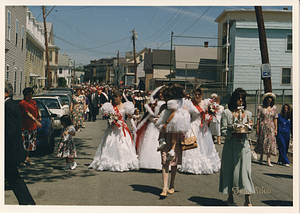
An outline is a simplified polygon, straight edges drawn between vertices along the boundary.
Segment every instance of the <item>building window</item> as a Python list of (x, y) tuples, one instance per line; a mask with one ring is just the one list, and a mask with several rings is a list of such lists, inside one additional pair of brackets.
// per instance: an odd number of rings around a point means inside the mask
[(10, 36), (11, 22), (11, 14), (8, 10), (7, 19), (7, 39), (10, 40)]
[(22, 26), (22, 39), (21, 48), (23, 51), (24, 41), (24, 26)]
[(18, 20), (16, 20), (16, 45), (17, 47), (18, 39)]
[(139, 58), (140, 63), (143, 59), (143, 55), (140, 55)]
[(58, 52), (56, 50), (55, 55), (55, 64), (58, 64)]
[(62, 74), (62, 68), (59, 68), (59, 74)]
[(284, 85), (290, 85), (291, 83), (291, 77), (292, 71), (291, 73), (291, 68), (282, 68), (281, 77), (281, 84)]
[(16, 89), (17, 75), (17, 70), (15, 67), (14, 80), (14, 95), (16, 93)]
[(292, 51), (292, 34), (287, 34), (286, 43), (286, 50), (288, 51)]
[(68, 75), (70, 75), (70, 68), (68, 71)]
[(50, 51), (49, 54), (49, 61), (52, 62), (52, 51)]
[(21, 95), (22, 85), (22, 81), (23, 83), (22, 78), (22, 69), (20, 72), (20, 85), (19, 92)]
[(26, 44), (26, 62), (28, 58), (28, 50), (29, 52), (28, 48), (28, 44)]
[(9, 80), (9, 65), (7, 65), (6, 68), (6, 80)]

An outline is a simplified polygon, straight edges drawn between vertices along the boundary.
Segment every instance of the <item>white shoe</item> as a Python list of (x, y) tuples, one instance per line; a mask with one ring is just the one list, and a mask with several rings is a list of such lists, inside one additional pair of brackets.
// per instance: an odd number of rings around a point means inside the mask
[(162, 139), (159, 139), (159, 143), (160, 143), (158, 147), (157, 146), (157, 151), (160, 151), (165, 147), (166, 143), (164, 138), (160, 138)]
[(66, 166), (62, 167), (63, 171), (64, 170), (70, 169), (70, 164), (68, 163), (67, 162)]
[(170, 150), (168, 153), (168, 156), (166, 160), (167, 162), (172, 160), (173, 159), (175, 155), (175, 151), (174, 150)]
[(77, 166), (77, 164), (74, 160), (74, 162), (72, 162), (71, 167), (72, 170), (75, 170)]

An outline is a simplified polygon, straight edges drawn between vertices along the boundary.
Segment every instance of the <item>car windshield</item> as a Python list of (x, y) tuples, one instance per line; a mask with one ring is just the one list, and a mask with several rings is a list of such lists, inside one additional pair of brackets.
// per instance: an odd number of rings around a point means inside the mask
[(64, 104), (69, 105), (69, 100), (67, 95), (59, 95), (59, 96)]
[(39, 112), (42, 118), (45, 117), (49, 117), (49, 115), (48, 111), (45, 107), (45, 105), (38, 101), (36, 101), (37, 105), (39, 109)]
[(39, 99), (43, 101), (49, 109), (60, 109), (60, 107), (59, 103), (57, 99), (39, 98)]

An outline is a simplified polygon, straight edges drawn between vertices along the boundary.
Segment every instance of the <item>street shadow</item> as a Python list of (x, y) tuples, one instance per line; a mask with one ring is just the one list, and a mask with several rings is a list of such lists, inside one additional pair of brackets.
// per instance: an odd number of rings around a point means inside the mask
[(293, 179), (293, 175), (279, 174), (265, 173), (262, 174), (270, 176), (277, 178), (284, 178)]
[(144, 193), (151, 193), (151, 194), (159, 196), (159, 194), (160, 194), (162, 190), (159, 188), (151, 186), (146, 185), (142, 185), (135, 184), (131, 185), (130, 185), (133, 189), (133, 191), (138, 191)]
[(204, 206), (227, 206), (227, 205), (226, 201), (223, 201), (219, 199), (212, 198), (208, 198), (202, 197), (194, 196), (187, 199), (193, 202), (195, 202), (199, 205)]
[[(64, 158), (58, 158), (57, 155), (58, 146), (60, 138), (56, 138), (54, 152), (50, 153), (42, 149), (38, 149), (34, 152), (30, 152), (31, 162), (32, 160), (36, 165), (18, 166), (20, 174), (26, 181), (27, 184), (31, 184), (41, 182), (56, 182), (60, 180), (65, 180), (74, 177), (84, 177), (97, 176), (94, 170), (89, 170), (85, 163), (78, 164), (77, 169), (75, 170), (62, 170), (62, 168), (65, 164)], [(90, 161), (94, 154), (94, 147), (90, 146), (89, 141), (91, 141), (91, 138), (75, 138), (74, 141), (77, 151), (77, 160), (81, 160), (81, 162)], [(93, 150), (93, 154), (86, 152), (84, 152)]]
[(153, 174), (154, 172), (154, 174), (158, 173), (162, 173), (161, 170), (151, 169), (145, 169), (141, 168), (137, 171), (140, 173), (145, 173), (150, 174), (148, 173)]
[(277, 200), (266, 200), (268, 201), (263, 201), (261, 202), (269, 206), (293, 206), (293, 201), (289, 201)]

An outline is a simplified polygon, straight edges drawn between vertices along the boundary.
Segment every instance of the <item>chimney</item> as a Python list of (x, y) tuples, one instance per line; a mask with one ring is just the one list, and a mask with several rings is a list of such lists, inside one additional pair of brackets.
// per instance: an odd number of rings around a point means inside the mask
[(208, 43), (210, 42), (206, 41), (204, 43), (204, 47), (207, 48), (208, 48)]
[(283, 10), (288, 10), (288, 7), (284, 7)]
[(151, 48), (149, 48), (148, 51), (148, 53), (151, 53)]

